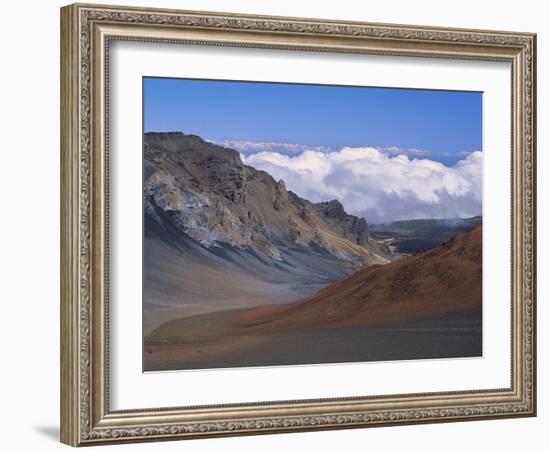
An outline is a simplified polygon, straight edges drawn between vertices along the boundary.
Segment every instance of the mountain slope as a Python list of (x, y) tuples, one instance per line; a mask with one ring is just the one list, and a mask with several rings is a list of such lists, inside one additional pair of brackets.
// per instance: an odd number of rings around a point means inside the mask
[[(245, 311), (224, 312), (223, 317), (214, 315), (172, 321), (158, 328), (148, 336), (149, 342), (187, 342), (241, 335), (260, 335), (284, 332), (361, 326), (398, 322), (409, 323), (415, 320), (463, 319), (466, 325), (478, 325), (481, 320), (482, 294), (482, 229), (480, 225), (472, 230), (458, 235), (447, 242), (427, 252), (381, 266), (371, 266), (333, 283), (307, 298), (289, 305), (252, 308)], [(204, 323), (210, 323), (208, 328), (203, 327)]]
[(366, 220), (349, 215), (338, 201), (314, 204), (288, 191), (282, 181), (277, 182), (268, 173), (243, 165), (238, 152), (211, 144), (198, 137), (181, 133), (145, 133), (144, 140), (144, 324), (146, 332), (171, 319), (226, 309), (292, 302), (309, 295), (330, 283), (371, 264), (386, 264), (393, 256), (388, 247), (371, 238)]
[[(482, 230), (480, 225), (471, 231), (460, 234), (433, 250), (383, 266), (370, 267), (359, 271), (347, 278), (337, 281), (312, 296), (297, 303), (283, 308), (275, 313), (264, 315), (260, 313), (254, 319), (265, 323), (266, 327), (309, 326), (313, 327), (334, 324), (359, 324), (376, 323), (391, 320), (407, 320), (454, 313), (480, 310), (482, 293), (482, 248), (481, 244)], [(252, 313), (246, 319), (252, 319)]]
[(206, 247), (214, 246), (225, 243), (242, 248), (249, 248), (261, 255), (272, 260), (281, 260), (281, 248), (300, 248), (319, 247), (338, 259), (351, 261), (361, 265), (387, 262), (391, 254), (387, 249), (370, 238), (366, 220), (348, 215), (338, 201), (314, 204), (288, 191), (283, 181), (276, 182), (269, 174), (244, 165), (237, 151), (208, 143), (199, 137), (180, 133), (146, 133), (144, 141), (145, 173), (145, 213), (163, 226), (166, 222), (170, 222), (190, 237)]

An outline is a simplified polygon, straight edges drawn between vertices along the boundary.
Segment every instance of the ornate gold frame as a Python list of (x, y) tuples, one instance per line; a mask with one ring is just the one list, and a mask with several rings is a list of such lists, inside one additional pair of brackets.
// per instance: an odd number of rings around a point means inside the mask
[[(495, 418), (531, 416), (536, 414), (535, 317), (535, 178), (535, 134), (536, 35), (526, 33), (423, 27), (218, 13), (148, 9), (76, 4), (61, 8), (61, 320), (61, 441), (73, 446), (136, 441), (283, 432)], [(107, 68), (109, 43), (116, 39), (318, 51), (506, 61), (512, 66), (512, 293), (512, 383), (509, 389), (299, 401), (151, 410), (111, 411), (109, 407), (108, 378), (108, 283), (107, 256), (108, 198), (106, 194), (108, 153)]]

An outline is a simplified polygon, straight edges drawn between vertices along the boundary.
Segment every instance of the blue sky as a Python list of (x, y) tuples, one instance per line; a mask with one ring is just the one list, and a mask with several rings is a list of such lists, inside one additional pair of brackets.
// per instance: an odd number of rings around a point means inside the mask
[(478, 92), (467, 92), (308, 85), (299, 84), (144, 78), (144, 131), (180, 131), (216, 141), (238, 141), (280, 142), (333, 148), (366, 146), (410, 148), (420, 149), (430, 152), (431, 158), (452, 165), (466, 152), (482, 149), (482, 94)]
[(405, 219), (470, 217), (481, 214), (482, 194), (482, 93), (424, 90), (196, 80), (144, 78), (144, 131), (180, 131), (187, 134), (196, 134), (203, 138), (240, 151), (243, 163), (268, 172), (277, 180), (284, 180), (288, 188), (302, 197), (315, 202), (338, 199), (349, 213), (366, 218), (371, 223)]

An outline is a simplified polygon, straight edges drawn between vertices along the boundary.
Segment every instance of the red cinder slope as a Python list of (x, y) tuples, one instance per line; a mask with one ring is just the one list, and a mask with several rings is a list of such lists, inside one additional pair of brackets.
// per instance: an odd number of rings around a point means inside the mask
[(304, 329), (330, 326), (357, 325), (426, 318), (481, 314), (482, 292), (482, 226), (480, 225), (427, 252), (385, 265), (369, 267), (330, 285), (311, 296), (293, 304), (274, 308), (260, 308), (249, 311), (238, 316), (235, 324), (259, 332), (279, 331), (286, 329)]

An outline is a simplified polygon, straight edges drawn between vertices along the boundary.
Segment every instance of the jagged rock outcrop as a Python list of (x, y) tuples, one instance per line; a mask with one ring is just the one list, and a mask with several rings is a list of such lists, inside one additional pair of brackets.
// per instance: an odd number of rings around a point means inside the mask
[(289, 202), (288, 192), (285, 185), (284, 181), (280, 180), (276, 185), (275, 197), (273, 202), (273, 206), (275, 210), (280, 211), (283, 207), (288, 206)]
[(360, 245), (368, 245), (369, 241), (369, 231), (367, 222), (364, 218), (360, 218), (346, 213), (341, 203), (335, 199), (331, 201), (315, 204), (314, 206), (317, 212), (332, 229), (346, 238)]
[(179, 133), (146, 133), (144, 139), (144, 197), (146, 214), (160, 225), (171, 224), (207, 248), (225, 244), (251, 250), (265, 257), (275, 260), (282, 260), (282, 250), (286, 248), (307, 250), (313, 248), (320, 249), (341, 260), (351, 261), (359, 266), (364, 266), (374, 263), (386, 263), (391, 257), (391, 251), (370, 238), (366, 220), (347, 214), (341, 203), (335, 200), (329, 202), (314, 204), (287, 190), (284, 182), (275, 180), (268, 174), (243, 164), (237, 151), (211, 144), (196, 136)]

